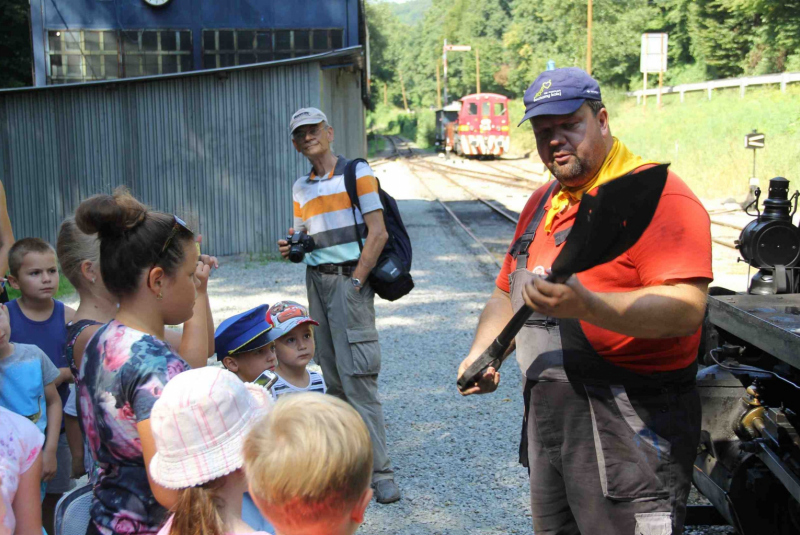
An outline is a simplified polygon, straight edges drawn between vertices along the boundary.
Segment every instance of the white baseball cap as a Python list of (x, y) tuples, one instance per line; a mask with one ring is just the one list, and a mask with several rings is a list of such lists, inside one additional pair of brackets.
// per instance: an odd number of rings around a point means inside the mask
[(150, 464), (150, 473), (156, 483), (169, 489), (180, 489), (196, 486), (226, 475), (242, 467), (244, 463), (242, 448), (245, 437), (253, 426), (272, 407), (272, 399), (268, 391), (256, 384), (243, 382), (229, 371), (216, 367), (205, 367), (180, 373), (168, 382), (152, 409), (150, 419), (156, 450)]
[(316, 108), (302, 108), (293, 113), (290, 123), (290, 134), (300, 126), (311, 124), (318, 124), (322, 122), (327, 122), (327, 117), (322, 111)]

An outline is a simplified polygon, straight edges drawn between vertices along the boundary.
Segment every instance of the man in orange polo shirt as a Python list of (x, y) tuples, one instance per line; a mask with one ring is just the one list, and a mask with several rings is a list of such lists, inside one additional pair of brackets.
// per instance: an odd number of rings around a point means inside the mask
[[(570, 232), (582, 195), (607, 182), (654, 165), (630, 152), (612, 133), (598, 83), (578, 67), (543, 72), (525, 93), (526, 113), (522, 122), (531, 121), (540, 157), (555, 179), (533, 193), (521, 215), (514, 240), (480, 320), (472, 348), (459, 369), (459, 374), (483, 352), (519, 308), (527, 303), (535, 312), (515, 340), (517, 360), (526, 379), (521, 461), (530, 469), (533, 527), (536, 534), (669, 534), (682, 532), (693, 462), (700, 434), (700, 403), (695, 387), (696, 359), (708, 283), (712, 280), (710, 222), (704, 207), (679, 177), (670, 172), (653, 220), (639, 241), (627, 252), (608, 263), (571, 277), (565, 284), (548, 283), (543, 279)], [(490, 367), (477, 385), (463, 394), (494, 392), (501, 376)]]

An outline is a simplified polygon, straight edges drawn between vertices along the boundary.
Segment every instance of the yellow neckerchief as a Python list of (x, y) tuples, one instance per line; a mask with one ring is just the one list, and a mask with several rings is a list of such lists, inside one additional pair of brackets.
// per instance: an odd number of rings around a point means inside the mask
[(555, 216), (572, 203), (580, 201), (584, 193), (603, 184), (627, 174), (641, 166), (657, 162), (647, 161), (632, 153), (624, 144), (614, 137), (613, 145), (597, 174), (586, 184), (577, 188), (569, 188), (562, 186), (558, 193), (552, 199), (550, 208), (545, 217), (545, 231), (549, 233)]

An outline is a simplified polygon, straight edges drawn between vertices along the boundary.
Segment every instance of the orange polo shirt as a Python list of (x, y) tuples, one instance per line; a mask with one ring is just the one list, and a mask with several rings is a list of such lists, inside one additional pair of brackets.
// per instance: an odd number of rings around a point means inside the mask
[[(578, 274), (578, 279), (589, 290), (600, 293), (632, 291), (644, 287), (661, 285), (668, 281), (677, 281), (693, 279), (713, 279), (710, 226), (709, 215), (698, 199), (678, 176), (670, 171), (653, 220), (637, 243), (630, 249), (612, 261)], [(626, 336), (580, 321), (583, 331), (594, 350), (612, 363), (639, 373), (649, 373), (681, 369), (689, 365), (695, 359), (700, 340), (700, 327), (692, 336), (663, 339), (643, 339)], [(555, 217), (549, 234), (544, 231), (543, 217), (529, 250), (527, 269), (538, 274), (549, 268), (564, 244), (556, 245), (554, 235), (573, 226), (579, 203), (569, 207)], [(543, 186), (533, 193), (522, 212), (515, 233), (514, 242), (524, 233), (547, 187)], [(510, 292), (509, 275), (517, 268), (515, 259), (508, 253), (496, 281), (497, 287), (506, 292)], [(653, 166), (641, 166), (637, 171)], [(548, 199), (545, 210), (551, 207)]]

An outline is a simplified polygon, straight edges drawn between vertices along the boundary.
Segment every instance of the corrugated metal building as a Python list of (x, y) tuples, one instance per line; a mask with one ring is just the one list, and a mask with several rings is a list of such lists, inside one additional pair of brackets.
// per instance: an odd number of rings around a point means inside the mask
[(315, 106), (325, 111), (336, 133), (335, 152), (361, 158), (366, 154), (364, 104), (362, 99), (364, 58), (361, 46), (328, 53), (267, 63), (173, 75), (0, 91), (0, 177), (5, 187), (15, 237), (38, 236), (54, 243), (61, 220), (73, 212), (81, 200), (97, 192), (111, 192), (117, 185), (127, 185), (137, 197), (154, 208), (181, 215), (204, 235), (205, 250), (216, 255), (276, 251), (275, 240), (284, 235), (292, 220), (291, 187), (294, 180), (308, 171), (309, 163), (293, 148), (288, 130), (289, 117), (298, 107)]

